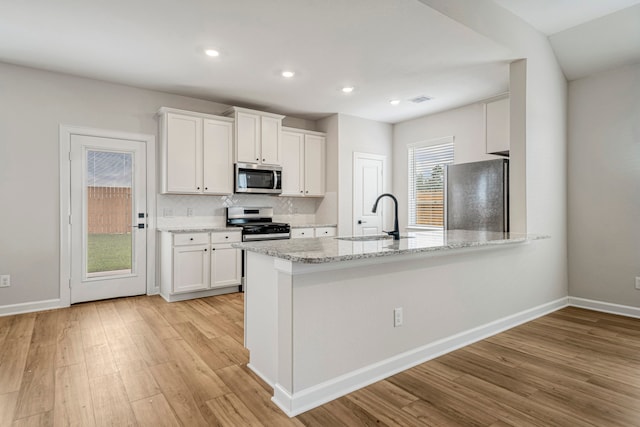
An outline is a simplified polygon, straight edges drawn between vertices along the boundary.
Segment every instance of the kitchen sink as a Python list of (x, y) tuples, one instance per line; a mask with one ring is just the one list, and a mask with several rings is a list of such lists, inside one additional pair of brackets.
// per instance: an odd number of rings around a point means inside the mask
[[(352, 241), (369, 241), (388, 240), (392, 240), (394, 236), (388, 235), (366, 235), (362, 236), (357, 236), (339, 237), (335, 237), (339, 240)], [(400, 236), (400, 239), (413, 238), (413, 236)]]

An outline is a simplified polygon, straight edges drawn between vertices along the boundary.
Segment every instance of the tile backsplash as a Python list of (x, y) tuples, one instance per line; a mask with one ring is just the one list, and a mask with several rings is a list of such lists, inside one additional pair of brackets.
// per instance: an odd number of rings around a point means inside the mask
[(185, 223), (192, 225), (222, 226), (225, 222), (225, 208), (233, 206), (273, 207), (274, 213), (274, 220), (296, 224), (310, 224), (315, 223), (315, 216), (317, 200), (313, 198), (301, 198), (260, 195), (235, 194), (224, 196), (178, 195), (158, 194), (157, 199), (157, 226), (164, 226), (181, 225)]

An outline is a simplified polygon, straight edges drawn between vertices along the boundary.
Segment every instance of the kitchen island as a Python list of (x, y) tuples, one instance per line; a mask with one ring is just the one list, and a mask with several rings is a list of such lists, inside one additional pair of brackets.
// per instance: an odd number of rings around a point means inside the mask
[[(494, 317), (500, 311), (491, 309), (498, 299), (491, 291), (491, 281), (505, 281), (493, 267), (502, 254), (516, 249), (523, 256), (538, 249), (528, 243), (548, 237), (508, 233), (450, 230), (412, 233), (398, 240), (377, 236), (318, 238), (233, 244), (246, 251), (245, 344), (251, 353), (249, 367), (274, 388), (274, 402), (289, 415), (293, 416), (434, 357), (555, 309), (557, 304), (548, 305), (507, 320)], [(464, 268), (486, 268), (486, 277), (478, 277), (477, 283), (470, 283), (449, 268), (453, 264)]]

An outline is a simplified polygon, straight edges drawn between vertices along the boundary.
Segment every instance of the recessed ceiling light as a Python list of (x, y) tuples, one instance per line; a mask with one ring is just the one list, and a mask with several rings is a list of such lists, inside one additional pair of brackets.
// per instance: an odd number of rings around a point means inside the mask
[(400, 101), (399, 99), (394, 99), (389, 101), (391, 105), (395, 106), (399, 105)]
[(281, 74), (282, 76), (286, 78), (290, 78), (294, 76), (296, 74), (292, 71), (283, 71)]
[(343, 87), (342, 90), (344, 93), (351, 93), (354, 89), (354, 87), (348, 86), (345, 87)]
[(218, 51), (214, 49), (206, 49), (205, 52), (206, 55), (212, 57), (217, 57), (220, 55), (219, 51)]

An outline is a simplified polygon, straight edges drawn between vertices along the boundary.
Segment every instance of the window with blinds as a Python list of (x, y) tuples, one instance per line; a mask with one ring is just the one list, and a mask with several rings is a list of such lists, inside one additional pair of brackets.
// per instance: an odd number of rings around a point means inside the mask
[(409, 216), (408, 223), (410, 227), (427, 227), (444, 228), (444, 175), (445, 165), (454, 163), (454, 153), (453, 136), (438, 140), (414, 144), (408, 147), (409, 193), (408, 197), (409, 207), (408, 205)]

